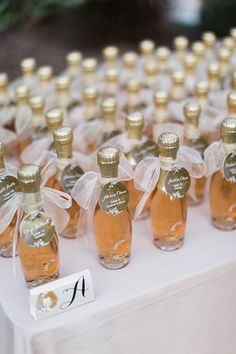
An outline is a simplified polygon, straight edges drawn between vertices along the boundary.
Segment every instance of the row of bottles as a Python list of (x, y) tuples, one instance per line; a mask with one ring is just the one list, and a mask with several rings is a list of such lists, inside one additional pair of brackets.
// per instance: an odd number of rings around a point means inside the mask
[[(83, 58), (80, 52), (69, 53), (66, 58), (68, 66), (59, 77), (55, 77), (51, 66), (45, 66), (36, 70), (36, 61), (32, 57), (21, 62), (22, 77), (10, 83), (5, 73), (0, 74), (0, 142), (0, 160), (1, 194), (0, 216), (11, 210), (12, 218), (5, 228), (1, 227), (0, 256), (10, 257), (16, 253), (13, 246), (18, 231), (17, 250), (28, 287), (32, 287), (54, 279), (59, 275), (59, 235), (67, 239), (74, 239), (82, 234), (88, 236), (91, 227), (94, 233), (99, 261), (105, 268), (118, 269), (128, 264), (132, 246), (132, 221), (150, 218), (154, 243), (160, 250), (169, 251), (180, 248), (184, 241), (188, 206), (200, 205), (205, 198), (207, 177), (211, 175), (209, 198), (213, 226), (225, 230), (236, 229), (236, 93), (236, 35), (232, 29), (230, 36), (219, 41), (211, 32), (203, 33), (202, 40), (189, 45), (187, 38), (179, 37), (174, 40), (174, 51), (164, 47), (156, 48), (151, 39), (140, 42), (140, 54), (128, 51), (121, 58), (118, 47), (110, 46), (103, 50), (103, 62), (99, 65), (95, 58)], [(61, 209), (56, 211), (51, 207), (50, 196)], [(15, 162), (15, 171), (8, 162)], [(66, 220), (64, 227), (58, 228)]]

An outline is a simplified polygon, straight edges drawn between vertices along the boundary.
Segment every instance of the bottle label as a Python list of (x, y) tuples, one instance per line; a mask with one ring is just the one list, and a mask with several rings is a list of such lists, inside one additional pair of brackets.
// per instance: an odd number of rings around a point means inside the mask
[(193, 143), (192, 148), (193, 148), (199, 152), (202, 158), (204, 158), (204, 152), (205, 150), (208, 146), (208, 141), (201, 137), (200, 138), (195, 140)]
[(120, 182), (111, 182), (102, 187), (102, 189), (99, 198), (99, 204), (102, 210), (107, 214), (115, 216), (116, 215), (122, 212), (127, 208), (129, 200), (129, 193), (124, 183)]
[(10, 175), (0, 176), (0, 208), (3, 205), (17, 193), (20, 192), (19, 183), (17, 179), (13, 176)]
[(42, 211), (37, 210), (32, 212), (24, 217), (20, 225), (20, 235), (22, 239), (26, 242), (28, 246), (33, 247), (38, 247), (47, 246), (52, 240), (55, 235), (55, 225), (50, 217), (49, 217)]
[(134, 147), (132, 151), (132, 154), (136, 163), (137, 164), (145, 158), (147, 157), (154, 156), (158, 156), (158, 146), (155, 142), (151, 140), (147, 140), (147, 141), (138, 146)]
[(172, 170), (168, 171), (166, 175), (164, 185), (165, 183), (165, 189), (168, 194), (172, 199), (181, 198), (185, 196), (185, 195), (188, 191), (190, 187), (190, 180), (191, 182), (190, 176), (188, 172), (185, 168), (177, 167)]
[(77, 181), (84, 173), (84, 172), (79, 166), (72, 164), (68, 164), (64, 169), (61, 176), (61, 182), (63, 187), (66, 192), (70, 194), (74, 186)]
[(228, 182), (232, 183), (236, 183), (236, 151), (231, 151), (233, 152), (228, 153), (225, 158), (223, 162), (223, 173), (224, 177)]

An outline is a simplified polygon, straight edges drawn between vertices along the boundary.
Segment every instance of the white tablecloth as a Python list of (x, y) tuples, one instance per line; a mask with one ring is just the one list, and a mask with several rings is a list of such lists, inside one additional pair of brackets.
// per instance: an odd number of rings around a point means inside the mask
[(87, 268), (91, 270), (96, 292), (96, 301), (40, 322), (35, 322), (29, 313), (28, 292), (19, 269), (16, 280), (12, 273), (12, 260), (0, 259), (0, 354), (7, 354), (167, 354), (236, 354), (236, 232), (222, 232), (213, 228), (209, 221), (209, 212), (207, 204), (190, 209), (184, 247), (178, 251), (166, 253), (159, 250), (152, 243), (149, 221), (134, 223), (132, 257), (129, 265), (123, 269), (114, 271), (107, 270), (98, 264), (96, 256), (79, 241), (61, 240), (61, 252), (62, 260), (61, 275), (67, 275)]

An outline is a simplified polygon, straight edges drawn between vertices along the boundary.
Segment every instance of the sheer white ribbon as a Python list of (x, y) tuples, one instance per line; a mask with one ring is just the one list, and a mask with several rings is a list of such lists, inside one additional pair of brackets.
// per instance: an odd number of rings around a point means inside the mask
[(134, 178), (135, 188), (140, 189), (144, 193), (141, 199), (136, 208), (134, 219), (136, 219), (141, 213), (148, 199), (154, 190), (156, 186), (159, 179), (160, 173), (160, 167), (164, 168), (168, 170), (174, 167), (174, 166), (183, 167), (188, 170), (191, 177), (195, 178), (199, 178), (204, 176), (206, 168), (205, 169), (205, 164), (199, 153), (195, 150), (187, 146), (183, 146), (178, 149), (177, 157), (175, 161), (163, 158), (164, 157), (148, 157), (142, 160), (137, 166), (134, 173)]

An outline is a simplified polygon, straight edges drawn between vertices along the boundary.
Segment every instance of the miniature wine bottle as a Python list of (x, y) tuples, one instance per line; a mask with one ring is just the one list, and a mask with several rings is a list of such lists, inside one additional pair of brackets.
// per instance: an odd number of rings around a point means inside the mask
[(44, 99), (40, 96), (33, 96), (30, 100), (30, 105), (32, 113), (33, 131), (32, 141), (45, 137), (47, 133), (47, 128), (45, 120), (44, 113), (45, 106)]
[[(18, 183), (17, 179), (11, 175), (6, 171), (5, 163), (4, 159), (5, 155), (5, 149), (4, 144), (0, 143), (0, 197), (1, 195), (0, 202), (0, 207), (4, 205), (15, 193), (19, 192)], [(12, 257), (13, 236), (14, 230), (16, 223), (16, 214), (12, 220), (8, 227), (0, 235), (0, 256), (5, 257)]]
[(105, 66), (111, 68), (116, 68), (118, 65), (119, 52), (119, 48), (115, 46), (109, 46), (105, 48), (104, 47), (102, 54), (103, 54), (104, 62)]
[(125, 184), (122, 182), (118, 181), (119, 152), (116, 148), (110, 147), (104, 147), (99, 150), (97, 156), (101, 174), (101, 181), (102, 185), (98, 203), (95, 210), (93, 222), (94, 233), (95, 235), (97, 250), (100, 262), (105, 267), (111, 269), (119, 269), (127, 265), (130, 259), (130, 255), (132, 232), (132, 226), (131, 219), (128, 208), (128, 204), (129, 194)]
[(22, 207), (24, 214), (20, 224), (20, 230), (18, 240), (18, 252), (24, 276), (28, 287), (34, 287), (51, 281), (57, 278), (59, 273), (59, 246), (57, 234), (55, 230), (55, 225), (52, 219), (44, 213), (42, 198), (40, 190), (40, 172), (38, 166), (34, 165), (26, 165), (18, 169), (18, 177), (23, 198)]
[[(27, 86), (18, 86), (15, 91), (16, 99), (16, 104), (17, 102), (16, 109), (16, 118), (17, 120), (18, 112), (25, 110), (26, 110), (30, 112), (29, 99), (29, 90)], [(23, 133), (19, 141), (19, 146), (21, 153), (32, 141), (32, 137), (31, 139), (30, 134), (28, 131)], [(16, 120), (15, 122), (15, 127), (16, 125)]]
[(69, 77), (69, 78), (73, 79), (78, 75), (80, 74), (81, 64), (82, 58), (82, 54), (78, 51), (74, 51), (69, 53), (66, 55), (67, 68), (66, 73)]
[[(54, 145), (57, 151), (57, 171), (56, 175), (51, 177), (47, 182), (47, 186), (70, 194), (73, 187), (76, 182), (81, 176), (85, 172), (73, 161), (73, 153), (72, 148), (73, 134), (71, 128), (67, 127), (62, 127), (55, 129), (53, 133), (54, 137)], [(72, 206), (66, 211), (70, 214), (70, 219), (65, 229), (62, 231), (61, 236), (68, 238), (76, 238), (78, 233), (79, 216), (80, 212), (80, 208), (76, 202), (72, 199)]]
[(187, 97), (187, 91), (185, 81), (185, 76), (184, 72), (180, 71), (175, 71), (172, 75), (172, 86), (170, 92), (171, 99), (178, 102), (179, 101), (181, 101)]
[(227, 106), (228, 112), (227, 117), (234, 118), (236, 118), (236, 92), (230, 92), (227, 96)]
[[(184, 145), (191, 147), (198, 151), (203, 158), (204, 152), (208, 145), (208, 144), (205, 138), (201, 136), (199, 129), (199, 119), (201, 112), (201, 108), (199, 104), (195, 102), (185, 104), (184, 109), (185, 122), (184, 127)], [(191, 185), (190, 192), (187, 197), (188, 197), (188, 201), (189, 205), (197, 205), (203, 202), (205, 191), (205, 187), (206, 179), (203, 175), (203, 177), (197, 179), (193, 178), (191, 180)]]
[(50, 138), (51, 144), (49, 148), (49, 151), (51, 151), (55, 153), (57, 152), (54, 142), (53, 133), (54, 130), (62, 126), (63, 122), (63, 115), (62, 110), (58, 108), (54, 108), (47, 111), (45, 115), (46, 122), (47, 124), (48, 136), (49, 140)]
[(236, 228), (236, 118), (226, 118), (222, 123), (221, 129), (222, 139), (225, 155), (222, 168), (213, 174), (210, 183), (210, 203), (212, 224), (216, 227), (223, 230), (231, 230)]
[[(143, 115), (139, 112), (135, 112), (128, 115), (126, 120), (127, 136), (134, 144), (133, 148), (126, 153), (126, 157), (130, 163), (134, 170), (139, 162), (144, 158), (148, 156), (157, 156), (158, 153), (157, 144), (150, 140), (146, 140), (143, 135), (144, 121)], [(144, 193), (134, 187), (134, 180), (129, 180), (127, 184), (130, 196), (129, 201), (129, 209), (132, 218), (134, 216), (136, 207)], [(149, 199), (141, 214), (140, 219), (148, 217), (149, 213)]]
[(112, 97), (108, 98), (107, 98), (102, 102), (101, 106), (101, 110), (103, 123), (103, 133), (102, 142), (104, 142), (121, 133), (117, 126), (117, 104), (116, 100)]
[[(183, 243), (185, 231), (187, 212), (187, 203), (185, 195), (187, 188), (187, 183), (189, 180), (189, 175), (185, 169), (179, 169), (173, 170), (175, 163), (177, 152), (179, 148), (179, 140), (178, 136), (172, 133), (163, 133), (158, 140), (160, 164), (160, 176), (155, 190), (151, 200), (150, 209), (151, 221), (154, 244), (163, 251), (171, 251), (180, 248)], [(181, 185), (181, 180), (185, 181), (177, 195), (171, 194), (170, 187), (174, 184), (177, 179), (180, 183), (178, 184)]]

